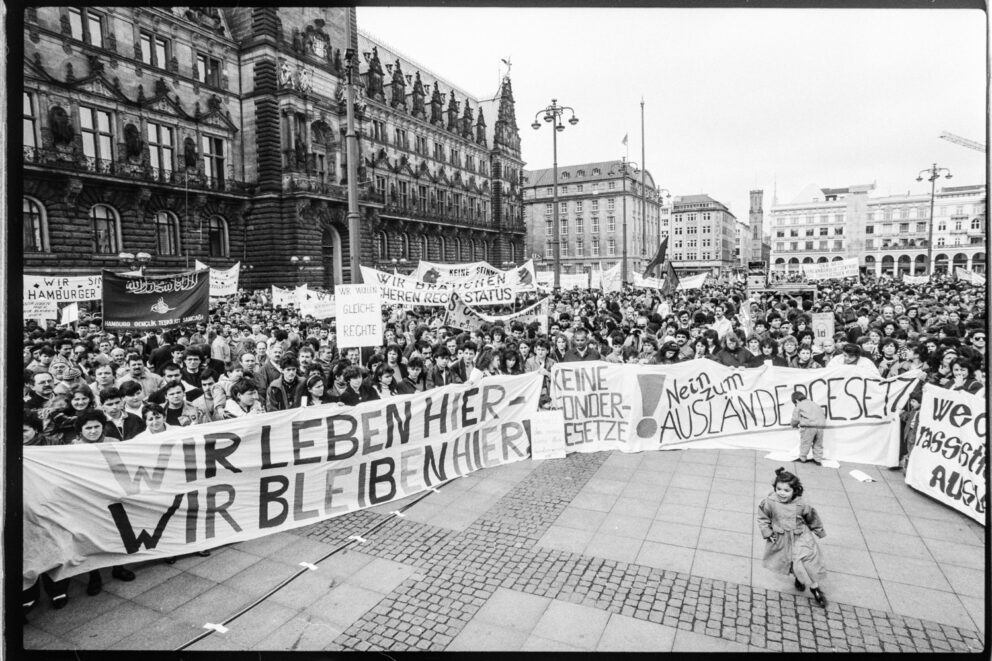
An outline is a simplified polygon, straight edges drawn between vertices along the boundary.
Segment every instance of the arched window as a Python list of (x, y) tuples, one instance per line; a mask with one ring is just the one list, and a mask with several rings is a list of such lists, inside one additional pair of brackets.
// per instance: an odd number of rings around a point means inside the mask
[(156, 232), (158, 255), (176, 256), (180, 254), (179, 231), (179, 221), (174, 215), (166, 211), (160, 211), (156, 213), (154, 222)]
[(377, 236), (377, 259), (384, 260), (388, 258), (388, 243), (387, 234), (384, 232), (379, 232)]
[(419, 238), (420, 250), (420, 255), (417, 257), (420, 259), (428, 259), (428, 238), (426, 234), (421, 234)]
[(917, 255), (914, 261), (914, 274), (919, 275), (926, 273), (926, 255)]
[(455, 243), (455, 252), (454, 261), (461, 261), (463, 256), (462, 243), (462, 239), (456, 236)]
[(229, 254), (229, 247), (227, 223), (222, 217), (216, 216), (211, 216), (209, 220), (208, 238), (209, 242), (209, 255), (212, 257), (227, 257)]
[(92, 226), (94, 243), (94, 252), (101, 254), (117, 255), (121, 250), (121, 244), (118, 217), (115, 211), (109, 206), (100, 204), (92, 207), (90, 211), (90, 217)]
[(971, 225), (970, 226), (972, 230), (980, 230), (981, 228), (981, 219), (980, 217), (976, 217), (971, 221)]
[(409, 237), (407, 233), (403, 233), (401, 236), (401, 258), (410, 259), (410, 244)]
[(828, 263), (829, 260), (826, 256), (822, 256), (817, 259), (817, 263)]
[(439, 236), (439, 261), (443, 263), (448, 259), (447, 252), (447, 244), (446, 240), (444, 236)]
[(49, 249), (47, 230), (47, 222), (43, 205), (31, 198), (23, 197), (23, 252), (43, 252)]

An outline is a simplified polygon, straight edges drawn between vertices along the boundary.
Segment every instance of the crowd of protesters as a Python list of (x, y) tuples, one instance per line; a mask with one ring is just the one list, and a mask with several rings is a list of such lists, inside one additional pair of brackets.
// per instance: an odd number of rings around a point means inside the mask
[[(574, 290), (552, 294), (546, 333), (539, 322), (481, 322), (468, 329), (449, 327), (444, 307), (384, 310), (385, 330), (381, 347), (338, 349), (333, 319), (302, 318), (291, 308), (272, 308), (264, 291), (245, 293), (213, 308), (209, 322), (188, 328), (133, 334), (104, 332), (98, 315), (84, 317), (73, 327), (27, 323), (24, 332), (24, 445), (51, 445), (127, 441), (165, 432), (172, 428), (320, 404), (351, 405), (463, 382), (474, 383), (491, 375), (539, 372), (547, 377), (556, 362), (604, 360), (612, 363), (666, 364), (703, 358), (740, 370), (770, 365), (812, 370), (840, 363), (859, 364), (885, 378), (920, 369), (923, 375), (903, 416), (903, 462), (914, 433), (923, 383), (985, 395), (987, 326), (985, 290), (939, 275), (926, 285), (907, 286), (893, 280), (834, 280), (795, 286), (793, 290), (748, 292), (742, 283), (710, 285), (664, 297), (654, 291), (626, 288), (622, 291)], [(835, 334), (817, 341), (812, 327), (812, 313), (833, 313)], [(46, 585), (56, 608), (67, 601), (64, 585)], [(97, 594), (102, 583), (98, 571), (91, 573), (87, 592)], [(119, 580), (133, 580), (134, 572), (119, 566), (111, 572)], [(550, 404), (546, 377), (540, 404)]]

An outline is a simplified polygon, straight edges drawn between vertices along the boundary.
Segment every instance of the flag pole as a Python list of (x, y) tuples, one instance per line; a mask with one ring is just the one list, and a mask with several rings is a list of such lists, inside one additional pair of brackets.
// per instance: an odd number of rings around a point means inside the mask
[(646, 229), (647, 225), (646, 206), (646, 201), (647, 191), (645, 186), (646, 168), (645, 152), (644, 107), (644, 99), (642, 95), (640, 104), (641, 114), (641, 135), (642, 150), (641, 159), (641, 226), (642, 230), (641, 243), (641, 255), (646, 258)]

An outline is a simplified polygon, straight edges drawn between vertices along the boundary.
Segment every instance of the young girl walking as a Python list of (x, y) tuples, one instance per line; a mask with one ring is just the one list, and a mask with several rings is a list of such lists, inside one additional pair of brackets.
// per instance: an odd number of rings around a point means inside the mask
[(808, 584), (811, 593), (820, 606), (826, 606), (826, 601), (818, 582), (827, 572), (815, 537), (825, 537), (823, 525), (815, 509), (804, 500), (802, 484), (797, 476), (781, 467), (775, 470), (773, 491), (759, 503), (757, 523), (762, 536), (766, 541), (762, 566), (777, 573), (795, 576), (795, 587), (802, 592)]

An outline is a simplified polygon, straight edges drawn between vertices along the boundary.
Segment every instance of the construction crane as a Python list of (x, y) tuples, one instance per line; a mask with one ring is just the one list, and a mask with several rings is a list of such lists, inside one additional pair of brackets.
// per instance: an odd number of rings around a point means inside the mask
[(987, 150), (986, 145), (983, 143), (967, 139), (945, 131), (941, 133), (939, 137), (953, 143), (985, 153)]

